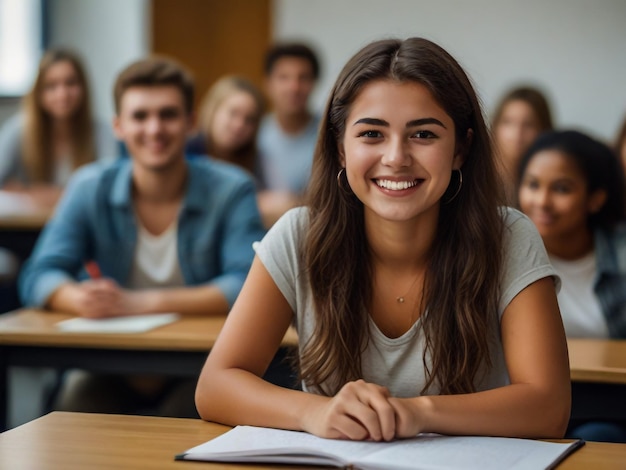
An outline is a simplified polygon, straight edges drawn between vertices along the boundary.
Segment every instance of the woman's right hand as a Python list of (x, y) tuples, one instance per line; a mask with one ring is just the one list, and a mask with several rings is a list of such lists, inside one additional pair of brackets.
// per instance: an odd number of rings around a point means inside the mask
[(387, 388), (360, 380), (346, 383), (334, 397), (330, 398), (315, 397), (317, 404), (309, 409), (303, 418), (303, 426), (304, 430), (321, 437), (337, 439), (385, 441), (391, 441), (395, 435), (395, 412), (389, 401), (390, 394)]

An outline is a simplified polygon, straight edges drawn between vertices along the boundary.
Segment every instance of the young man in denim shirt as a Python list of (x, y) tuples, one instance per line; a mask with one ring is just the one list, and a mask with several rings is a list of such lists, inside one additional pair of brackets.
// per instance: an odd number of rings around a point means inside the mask
[[(192, 113), (194, 86), (188, 73), (174, 62), (163, 58), (140, 60), (126, 68), (118, 77), (114, 92), (116, 111), (113, 129), (129, 150), (130, 159), (122, 159), (110, 165), (92, 164), (77, 171), (20, 276), (20, 293), (24, 304), (94, 318), (164, 312), (194, 315), (226, 315), (238, 294), (254, 256), (252, 243), (265, 235), (257, 207), (254, 182), (241, 171), (232, 166), (203, 158), (187, 160), (184, 153), (186, 138), (193, 125)], [(118, 381), (117, 391), (136, 392), (147, 401), (158, 398), (167, 387), (163, 380), (129, 380)], [(62, 392), (60, 408), (81, 411), (99, 411), (94, 400), (76, 398), (89, 393), (84, 390), (101, 389), (102, 384), (86, 386), (83, 379), (70, 400)], [(121, 406), (105, 409), (120, 412), (133, 411), (134, 406)], [(91, 277), (86, 277), (85, 264), (95, 267), (90, 270)]]

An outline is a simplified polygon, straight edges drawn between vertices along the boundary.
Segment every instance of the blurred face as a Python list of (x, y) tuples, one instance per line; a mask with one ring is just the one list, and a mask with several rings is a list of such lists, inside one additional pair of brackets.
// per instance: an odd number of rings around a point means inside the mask
[(135, 164), (144, 169), (152, 171), (165, 171), (184, 160), (184, 148), (187, 136), (192, 126), (192, 117), (185, 111), (184, 98), (182, 93), (176, 86), (138, 86), (127, 89), (122, 96), (120, 102), (119, 113), (114, 120), (114, 127), (117, 137), (124, 141)]
[(62, 61), (52, 64), (44, 73), (40, 98), (40, 104), (44, 111), (54, 119), (63, 120), (71, 118), (79, 108), (82, 102), (84, 94), (84, 90), (74, 67), (69, 61)]
[(532, 107), (524, 101), (518, 100), (514, 100), (505, 105), (500, 119), (495, 127), (495, 138), (497, 147), (500, 154), (504, 160), (505, 165), (511, 168), (516, 168), (522, 155), (538, 135), (540, 133), (539, 124)]
[(588, 194), (587, 183), (585, 176), (572, 159), (562, 152), (555, 150), (544, 150), (534, 155), (527, 167), (523, 176), (519, 192), (519, 200), (521, 209), (535, 224), (544, 240), (562, 239), (588, 231), (587, 222), (589, 214), (600, 209), (602, 204), (598, 204), (598, 193), (592, 197)]
[(254, 140), (259, 118), (259, 110), (256, 102), (253, 96), (244, 91), (238, 91), (233, 94), (225, 98), (216, 111), (214, 116), (210, 133), (212, 143), (218, 148), (228, 152), (235, 152), (249, 143)]
[(449, 184), (452, 170), (460, 168), (463, 158), (456, 151), (455, 126), (452, 120), (424, 86), (414, 83), (399, 83), (391, 81), (376, 81), (365, 86), (352, 105), (347, 120), (341, 151), (349, 184), (356, 195), (365, 207), (365, 216), (371, 220), (402, 221), (417, 220), (425, 216), (437, 216), (441, 198)]
[(276, 61), (267, 79), (266, 85), (268, 94), (272, 102), (275, 111), (280, 114), (299, 114), (307, 111), (308, 100), (315, 83), (312, 67), (309, 61), (305, 59), (296, 57), (283, 57)]

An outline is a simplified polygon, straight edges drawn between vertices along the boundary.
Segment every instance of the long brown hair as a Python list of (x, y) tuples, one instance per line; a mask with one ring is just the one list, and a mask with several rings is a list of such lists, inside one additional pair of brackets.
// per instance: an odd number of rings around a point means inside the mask
[[(265, 111), (265, 102), (262, 94), (253, 83), (243, 77), (235, 76), (228, 76), (220, 79), (211, 87), (204, 98), (200, 107), (199, 120), (199, 126), (205, 137), (205, 143), (208, 154), (216, 158), (225, 160), (239, 165), (254, 174), (257, 155), (256, 136), (262, 115)], [(244, 145), (226, 158), (222, 155), (217, 155), (213, 149), (211, 131), (217, 110), (221, 106), (225, 99), (237, 92), (244, 92), (250, 95), (254, 99), (257, 109), (254, 133), (249, 142)]]
[[(376, 80), (419, 83), (427, 87), (455, 124), (457, 145), (465, 145), (466, 157), (463, 167), (463, 184), (451, 203), (441, 205), (435, 242), (431, 248), (428, 269), (425, 277), (423, 306), (429, 312), (421, 318), (427, 346), (423, 358), (428, 379), (422, 393), (436, 383), (443, 394), (472, 392), (477, 374), (491, 365), (489, 354), (497, 319), (503, 221), (497, 205), (502, 201), (489, 137), (477, 97), (468, 78), (458, 63), (438, 45), (419, 37), (405, 40), (383, 40), (369, 44), (354, 56), (342, 70), (332, 91), (324, 113), (314, 160), (308, 195), (310, 226), (301, 248), (312, 291), (316, 318), (314, 334), (304, 346), (300, 358), (301, 376), (305, 383), (331, 396), (344, 382), (362, 377), (360, 355), (367, 346), (369, 334), (367, 313), (372, 301), (372, 269), (364, 225), (363, 205), (346, 185), (336, 185), (336, 178), (341, 167), (338, 146), (344, 136), (346, 119), (353, 103), (364, 86)], [(457, 189), (459, 181), (455, 178), (441, 200), (447, 201)], [(474, 132), (470, 143), (466, 140), (469, 128)], [(426, 355), (431, 357), (431, 366), (427, 367)]]
[(52, 65), (62, 62), (69, 62), (74, 69), (83, 92), (81, 102), (77, 110), (71, 118), (71, 161), (73, 170), (88, 162), (95, 160), (96, 153), (89, 90), (85, 70), (79, 57), (71, 51), (62, 49), (52, 49), (45, 53), (40, 62), (37, 76), (34, 85), (23, 101), (23, 109), (25, 120), (22, 138), (23, 162), (30, 182), (48, 183), (52, 181), (54, 169), (52, 151), (54, 147), (52, 143), (52, 119), (41, 106), (41, 99), (46, 73)]

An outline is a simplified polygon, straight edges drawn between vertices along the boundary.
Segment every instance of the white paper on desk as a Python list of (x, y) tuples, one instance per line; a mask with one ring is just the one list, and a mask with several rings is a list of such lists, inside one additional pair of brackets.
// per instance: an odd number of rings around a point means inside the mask
[(56, 324), (57, 328), (63, 331), (70, 332), (116, 333), (141, 333), (173, 322), (179, 319), (179, 315), (175, 313), (164, 313), (160, 314), (155, 314), (94, 319), (84, 318), (80, 317), (62, 321)]

